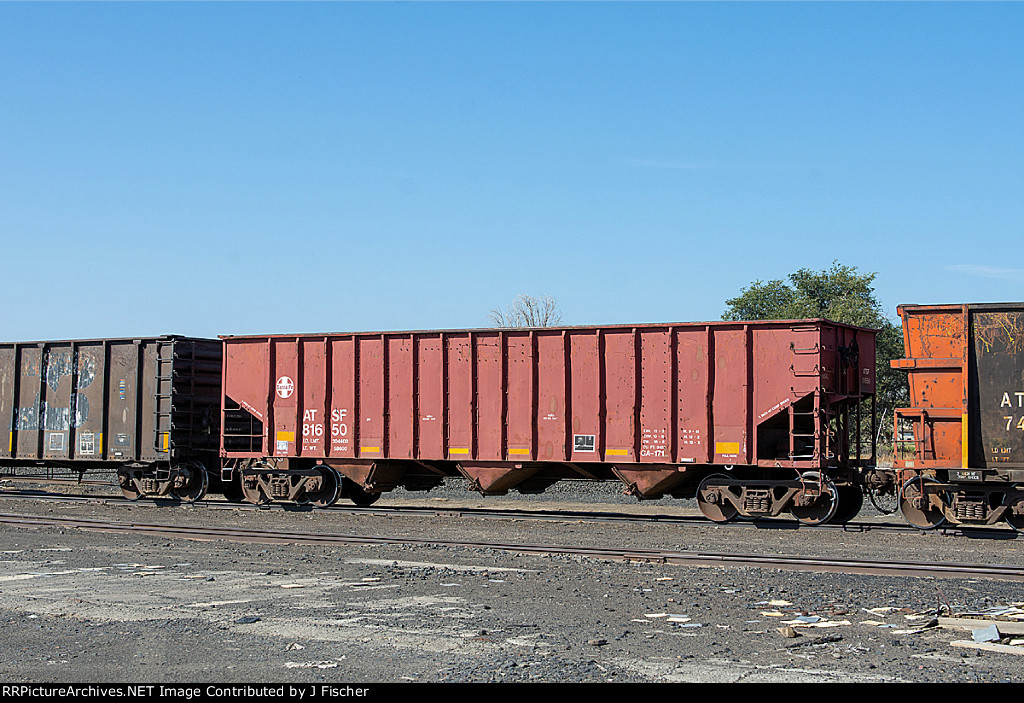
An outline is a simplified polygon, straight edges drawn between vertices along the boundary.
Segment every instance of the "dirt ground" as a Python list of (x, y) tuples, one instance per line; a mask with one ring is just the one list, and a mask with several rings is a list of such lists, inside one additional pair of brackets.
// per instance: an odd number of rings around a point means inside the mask
[[(938, 614), (1001, 618), (1024, 623), (1024, 584), (981, 579), (917, 578), (787, 572), (773, 569), (626, 563), (441, 546), (317, 546), (248, 544), (0, 526), (0, 678), (8, 682), (857, 682), (1024, 681), (1024, 656), (955, 646), (954, 642), (972, 641), (972, 632), (928, 625)], [(443, 539), (492, 539), (507, 543), (631, 544), (686, 550), (906, 558), (940, 561), (1022, 563), (1018, 541), (921, 535), (671, 525), (484, 519), (437, 515), (407, 517), (147, 506), (53, 505), (4, 500), (0, 512), (108, 517), (123, 521), (233, 525), (252, 528)], [(633, 509), (678, 515), (688, 508), (655, 504)], [(449, 498), (423, 498), (419, 504), (448, 506)], [(589, 509), (620, 512), (623, 506), (599, 504)]]

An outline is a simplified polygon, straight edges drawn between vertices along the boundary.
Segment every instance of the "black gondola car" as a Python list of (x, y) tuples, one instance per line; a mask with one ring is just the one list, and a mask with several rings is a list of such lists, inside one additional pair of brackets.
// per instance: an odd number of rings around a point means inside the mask
[(222, 345), (220, 341), (170, 335), (147, 338), (0, 343), (0, 427), (8, 427), (7, 442), (0, 441), (0, 472), (5, 476), (50, 477), (58, 467), (80, 476), (94, 469), (116, 469), (119, 485), (127, 498), (163, 497), (195, 502), (206, 494), (211, 476), (218, 476), (218, 458)]

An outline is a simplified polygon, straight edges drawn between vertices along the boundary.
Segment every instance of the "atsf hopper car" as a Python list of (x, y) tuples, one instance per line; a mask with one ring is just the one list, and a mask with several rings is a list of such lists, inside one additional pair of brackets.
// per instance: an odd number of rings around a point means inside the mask
[(991, 524), (1004, 520), (1018, 530), (1024, 530), (1024, 303), (997, 304), (903, 305), (897, 309), (902, 319), (906, 358), (891, 362), (893, 367), (908, 370), (911, 406), (895, 411), (896, 458), (893, 464), (900, 477), (900, 508), (907, 521), (921, 528), (933, 528), (945, 522)]
[(217, 340), (165, 336), (149, 338), (0, 343), (0, 427), (8, 428), (6, 442), (0, 442), (0, 468), (6, 476), (50, 477), (57, 466), (80, 476), (93, 469), (116, 469), (120, 488), (128, 498), (163, 497), (195, 502), (206, 493), (211, 469), (217, 477), (220, 409), (221, 343)]
[(257, 504), (278, 499), (327, 506), (343, 495), (365, 505), (393, 487), (428, 488), (448, 476), (465, 476), (470, 487), (484, 494), (537, 491), (561, 479), (620, 480), (638, 498), (695, 494), (705, 515), (715, 521), (790, 513), (810, 525), (853, 516), (861, 505), (860, 468), (874, 465), (873, 442), (862, 456), (860, 436), (874, 437), (875, 331), (819, 320), (788, 320), (623, 326), (224, 337), (222, 455), (223, 481), (234, 481), (246, 500)]

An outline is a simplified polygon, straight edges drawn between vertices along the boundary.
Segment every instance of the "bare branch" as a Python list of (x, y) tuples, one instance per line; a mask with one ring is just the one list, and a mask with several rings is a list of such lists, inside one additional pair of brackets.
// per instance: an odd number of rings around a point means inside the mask
[(562, 319), (557, 300), (549, 296), (536, 297), (524, 294), (517, 297), (505, 310), (493, 309), (489, 314), (489, 318), (496, 327), (506, 328), (529, 327), (549, 327), (558, 325)]

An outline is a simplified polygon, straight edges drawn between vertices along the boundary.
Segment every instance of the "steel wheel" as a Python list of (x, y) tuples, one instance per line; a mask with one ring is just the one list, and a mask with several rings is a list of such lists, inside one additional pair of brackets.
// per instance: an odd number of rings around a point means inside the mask
[(820, 475), (816, 472), (806, 472), (801, 477), (805, 483), (821, 484), (822, 492), (809, 505), (801, 506), (795, 503), (803, 493), (798, 493), (794, 498), (794, 502), (789, 509), (792, 515), (803, 524), (812, 525), (820, 525), (832, 520), (836, 513), (840, 501), (839, 492), (832, 480), (826, 478), (824, 482), (820, 482)]
[(900, 492), (900, 510), (904, 518), (911, 524), (921, 529), (932, 529), (944, 523), (945, 517), (942, 511), (925, 501), (924, 483), (939, 483), (936, 479), (925, 476), (916, 476), (905, 482)]
[(842, 524), (848, 522), (858, 515), (863, 505), (863, 493), (858, 485), (844, 485), (838, 487), (838, 507), (834, 516), (831, 522)]
[(729, 477), (723, 474), (713, 474), (704, 478), (700, 484), (696, 494), (698, 505), (703, 515), (713, 522), (724, 523), (734, 519), (738, 513), (737, 508), (729, 501), (722, 496), (720, 492), (729, 490), (727, 486), (714, 487), (710, 484), (730, 481)]
[(242, 496), (246, 502), (257, 505), (263, 505), (271, 502), (271, 500), (261, 488), (256, 475), (246, 476), (244, 472), (240, 472), (240, 484)]
[(892, 484), (879, 489), (869, 487), (868, 492), (870, 501), (877, 511), (884, 515), (889, 515), (895, 513), (899, 508), (899, 504), (897, 492)]
[(356, 506), (363, 507), (368, 507), (377, 501), (381, 495), (379, 492), (369, 492), (364, 489), (357, 483), (346, 477), (343, 480), (343, 495), (353, 502)]
[[(1006, 521), (1012, 528), (1018, 532), (1024, 532), (1024, 495), (1009, 506), (1004, 515)], [(1021, 512), (1014, 512), (1015, 509)]]
[(119, 475), (118, 480), (120, 488), (125, 498), (132, 501), (137, 501), (141, 498), (141, 494), (138, 490), (133, 480), (129, 477), (122, 477)]
[(120, 468), (117, 472), (117, 483), (125, 498), (132, 501), (137, 501), (142, 497), (142, 493), (132, 478), (131, 472), (125, 468)]
[(201, 499), (205, 496), (209, 486), (209, 479), (205, 467), (198, 463), (190, 464), (186, 467), (182, 467), (182, 471), (186, 473), (187, 477), (185, 485), (181, 488), (176, 488), (172, 489), (173, 495), (183, 502), (189, 503), (193, 503)]
[(230, 482), (220, 482), (220, 489), (226, 500), (233, 503), (240, 503), (245, 501), (245, 495), (242, 488), (240, 479), (236, 475)]
[(321, 465), (316, 467), (321, 476), (320, 488), (315, 491), (306, 491), (305, 496), (307, 502), (318, 508), (324, 508), (334, 504), (339, 499), (341, 492), (341, 482), (339, 474), (333, 469), (327, 466)]

